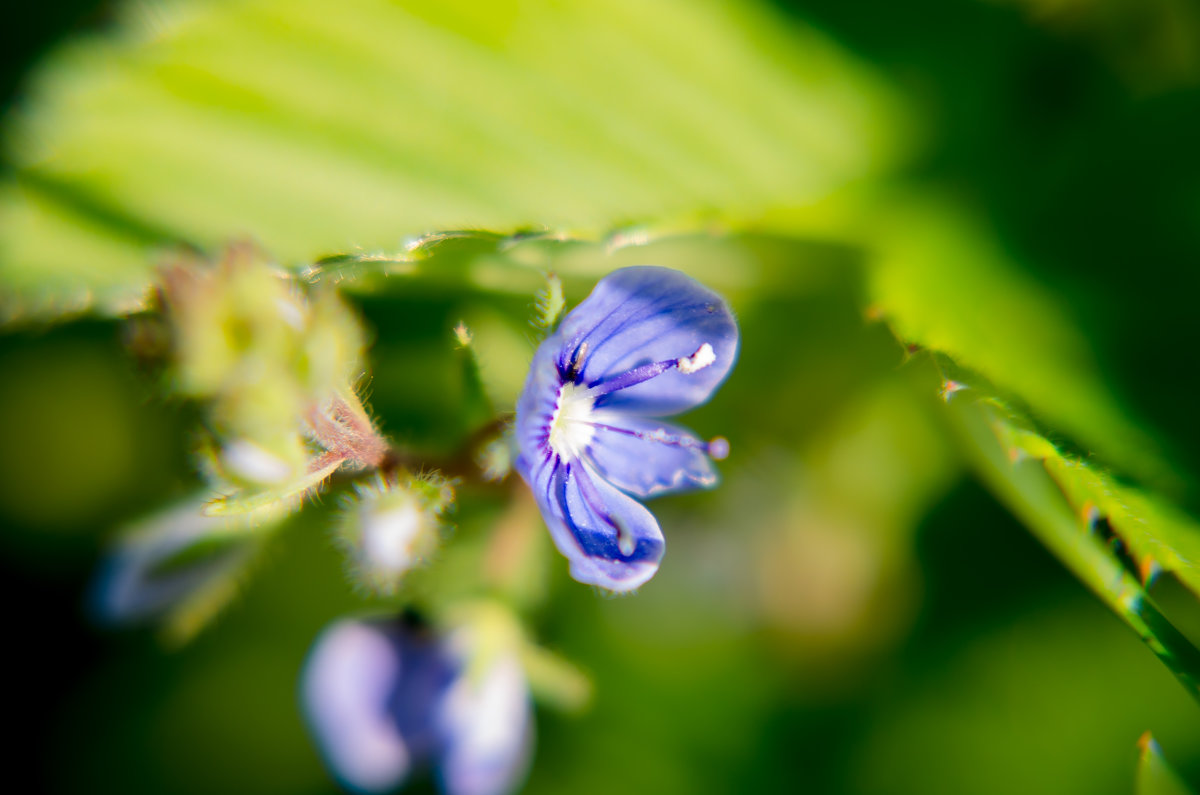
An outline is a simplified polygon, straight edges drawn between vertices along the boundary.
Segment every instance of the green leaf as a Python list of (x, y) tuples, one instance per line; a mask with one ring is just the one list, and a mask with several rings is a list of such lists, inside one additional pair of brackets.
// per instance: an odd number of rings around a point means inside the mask
[[(492, 304), (496, 294), (530, 297), (545, 289), (547, 272), (554, 272), (569, 304), (585, 298), (600, 277), (617, 268), (651, 262), (686, 272), (735, 301), (760, 294), (783, 298), (845, 288), (846, 282), (855, 279), (864, 252), (856, 246), (761, 232), (680, 232), (668, 228), (636, 227), (617, 231), (601, 238), (555, 234), (501, 236), (486, 232), (437, 233), (414, 240), (403, 252), (363, 254), (345, 253), (326, 257), (302, 270), (300, 276), (313, 283), (332, 283), (345, 290), (373, 294), (388, 290), (409, 295), (418, 290), (460, 297), (463, 291), (485, 293)], [(527, 324), (530, 306), (523, 303), (519, 321)]]
[(1167, 763), (1162, 754), (1162, 750), (1150, 733), (1146, 732), (1138, 742), (1139, 754), (1136, 778), (1136, 795), (1192, 795), (1193, 791), (1184, 783)]
[(965, 367), (988, 380), (988, 388), (1018, 399), (1035, 419), (1072, 440), (1079, 448), (1097, 454), (1109, 467), (1167, 489), (1177, 488), (1180, 476), (1162, 458), (1159, 445), (1125, 409), (1101, 375), (1096, 358), (1081, 330), (1054, 296), (1030, 277), (978, 219), (947, 201), (910, 195), (893, 202), (881, 219), (876, 244), (878, 255), (869, 269), (869, 289), (873, 313), (886, 318), (900, 341), (946, 355), (955, 366)]
[(1143, 583), (1104, 538), (1095, 533), (1089, 516), (1080, 512), (1080, 506), (1071, 502), (1084, 492), (1066, 487), (1055, 478), (1066, 460), (1052, 443), (1022, 425), (1022, 421), (1002, 402), (968, 385), (948, 396), (948, 410), (973, 456), (977, 471), (993, 491), (1063, 564), (1134, 630), (1193, 696), (1200, 701), (1200, 651), (1168, 621), (1146, 590)]
[(282, 484), (277, 487), (248, 493), (241, 492), (216, 498), (205, 505), (204, 512), (206, 516), (235, 518), (241, 522), (250, 525), (270, 524), (278, 521), (300, 508), (305, 498), (319, 491), (324, 483), (344, 462), (344, 458), (326, 457), (315, 460), (319, 467), (292, 481)]
[(1033, 425), (1030, 419), (1014, 407), (1010, 398), (1000, 398), (994, 387), (980, 377), (942, 358), (940, 364), (943, 373), (953, 373), (943, 390), (947, 402), (962, 399), (984, 400), (998, 416), (993, 428), (1006, 451), (1012, 458), (1028, 457), (1041, 461), (1075, 513), (1084, 521), (1102, 521), (1110, 525), (1122, 553), (1128, 556), (1128, 566), (1148, 586), (1162, 570), (1171, 572), (1200, 597), (1200, 524), (1161, 496), (1123, 481), (1095, 459), (1064, 450)]
[(1027, 276), (977, 218), (943, 200), (910, 197), (901, 210), (888, 209), (876, 234), (877, 257), (869, 269), (870, 314), (887, 319), (897, 337), (911, 349), (929, 349), (942, 374), (942, 393), (985, 482), (1062, 562), (1137, 632), (1194, 695), (1200, 696), (1200, 652), (1164, 617), (1147, 592), (1158, 570), (1170, 570), (1200, 596), (1200, 525), (1160, 494), (1178, 489), (1183, 477), (1164, 457), (1158, 444), (1112, 393), (1084, 336), (1051, 294)]
[(898, 338), (912, 349), (931, 350), (942, 379), (942, 394), (981, 475), (997, 495), (1066, 566), (1136, 632), (1194, 696), (1200, 697), (1200, 652), (1166, 618), (1147, 592), (1158, 570), (1169, 570), (1200, 595), (1200, 526), (1156, 492), (1128, 483), (1130, 475), (1161, 490), (1177, 488), (1180, 479), (1140, 424), (1132, 418), (1109, 389), (1084, 338), (1051, 294), (1027, 277), (978, 220), (942, 201), (911, 201), (904, 210), (892, 211), (875, 241), (878, 255), (868, 274), (873, 314), (887, 319)]
[(30, 88), (26, 112), (15, 122), (8, 157), (16, 173), (0, 191), (0, 276), (9, 289), (3, 312), (10, 315), (91, 307), (107, 312), (136, 304), (146, 286), (152, 248), (164, 242), (185, 242), (211, 249), (231, 237), (249, 234), (286, 261), (305, 261), (334, 249), (395, 250), (407, 236), (467, 226), (507, 231), (527, 227), (603, 231), (634, 220), (721, 218), (749, 222), (772, 210), (811, 204), (888, 167), (907, 149), (910, 126), (879, 79), (816, 32), (759, 5), (721, 0), (469, 2), (349, 0), (333, 9), (317, 0), (248, 0), (236, 3), (181, 3), (157, 28), (74, 42), (47, 61)]

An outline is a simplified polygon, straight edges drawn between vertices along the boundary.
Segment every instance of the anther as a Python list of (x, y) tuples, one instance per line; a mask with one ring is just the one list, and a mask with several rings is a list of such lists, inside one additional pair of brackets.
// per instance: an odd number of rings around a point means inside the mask
[(577, 378), (582, 369), (589, 345), (588, 341), (583, 341), (577, 349), (568, 367), (567, 378), (573, 381)]
[(707, 452), (710, 457), (718, 461), (723, 460), (729, 455), (730, 447), (728, 440), (720, 435), (707, 442)]
[(703, 369), (713, 364), (716, 360), (715, 352), (710, 344), (706, 342), (702, 344), (698, 350), (689, 357), (681, 358), (677, 360), (676, 365), (679, 371), (685, 374), (691, 374)]

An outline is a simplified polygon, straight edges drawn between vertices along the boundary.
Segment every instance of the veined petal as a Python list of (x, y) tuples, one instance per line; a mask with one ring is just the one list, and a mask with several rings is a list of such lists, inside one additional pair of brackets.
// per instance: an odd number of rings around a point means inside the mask
[(355, 792), (380, 793), (394, 789), (406, 778), (413, 763), (413, 756), (392, 712), (392, 699), (401, 675), (402, 655), (399, 639), (373, 625), (352, 621), (342, 621), (327, 629), (316, 642), (305, 667), (302, 685), (303, 699), (310, 726), (329, 768), (345, 787)]
[(641, 499), (664, 494), (711, 488), (718, 483), (719, 477), (707, 452), (708, 444), (681, 427), (655, 419), (604, 411), (593, 415), (595, 432), (588, 449), (588, 455), (597, 472), (611, 484), (628, 494)]
[(642, 585), (655, 574), (665, 549), (665, 544), (659, 525), (651, 513), (635, 500), (614, 488), (582, 461), (567, 462), (554, 455), (543, 462), (533, 473), (532, 487), (543, 517), (560, 552), (569, 559), (571, 576), (581, 583), (596, 585), (617, 592), (629, 591)]
[[(518, 470), (527, 472), (529, 468), (538, 457), (536, 451), (547, 449), (550, 422), (555, 410), (558, 393), (561, 382), (555, 364), (561, 345), (558, 335), (552, 335), (539, 346), (533, 358), (525, 386), (517, 404), (515, 432), (519, 455), (516, 463)], [(533, 482), (528, 476), (526, 481)]]
[(738, 329), (727, 303), (717, 294), (679, 271), (653, 266), (641, 266), (618, 269), (600, 281), (589, 296), (566, 317), (555, 337), (560, 351), (556, 365), (564, 372), (575, 362), (579, 367), (579, 381), (590, 386), (618, 377), (636, 368), (661, 362), (692, 361), (692, 366), (673, 367), (649, 379), (601, 396), (595, 405), (643, 415), (660, 416), (675, 414), (705, 402), (729, 373), (738, 353)]

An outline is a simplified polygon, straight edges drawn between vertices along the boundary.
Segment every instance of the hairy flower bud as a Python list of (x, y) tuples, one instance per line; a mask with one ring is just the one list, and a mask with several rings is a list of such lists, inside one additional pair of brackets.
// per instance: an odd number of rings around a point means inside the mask
[(427, 562), (436, 549), (444, 529), (441, 516), (454, 501), (453, 485), (434, 474), (423, 478), (408, 478), (401, 482), (378, 475), (371, 483), (356, 487), (356, 494), (346, 503), (339, 535), (356, 579), (369, 589), (378, 593), (389, 594), (396, 591), (408, 571)]

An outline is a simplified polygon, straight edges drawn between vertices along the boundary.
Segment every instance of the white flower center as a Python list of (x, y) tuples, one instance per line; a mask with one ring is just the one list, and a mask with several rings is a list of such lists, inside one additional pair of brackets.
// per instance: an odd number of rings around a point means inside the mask
[(563, 459), (568, 461), (578, 459), (590, 444), (596, 431), (592, 424), (593, 416), (594, 399), (586, 387), (573, 383), (566, 383), (561, 386), (558, 394), (556, 406), (550, 422), (549, 443), (551, 450)]

